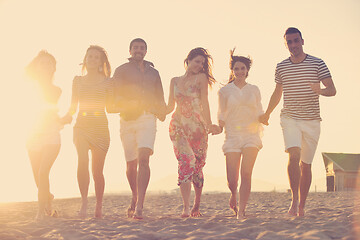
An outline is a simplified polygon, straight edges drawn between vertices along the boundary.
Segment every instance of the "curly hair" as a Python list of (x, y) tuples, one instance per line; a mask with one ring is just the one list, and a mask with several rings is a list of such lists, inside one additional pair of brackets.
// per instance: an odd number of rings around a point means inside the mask
[(211, 56), (206, 49), (199, 47), (191, 50), (184, 61), (185, 68), (189, 67), (188, 66), (189, 61), (193, 59), (198, 56), (203, 56), (205, 60), (202, 72), (205, 73), (208, 79), (208, 85), (211, 86), (216, 82), (215, 78), (213, 77), (212, 70), (212, 66), (213, 60)]

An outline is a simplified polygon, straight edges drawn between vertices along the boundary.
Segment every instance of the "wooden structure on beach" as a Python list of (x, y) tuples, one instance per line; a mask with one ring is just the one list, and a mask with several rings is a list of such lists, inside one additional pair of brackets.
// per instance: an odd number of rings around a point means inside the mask
[(323, 152), (322, 154), (325, 166), (326, 172), (327, 192), (337, 191), (347, 191), (360, 190), (360, 154), (336, 153), (327, 153)]

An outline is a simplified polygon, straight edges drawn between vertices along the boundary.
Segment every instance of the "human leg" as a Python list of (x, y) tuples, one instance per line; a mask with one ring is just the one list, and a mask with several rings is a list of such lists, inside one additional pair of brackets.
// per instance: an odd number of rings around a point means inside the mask
[(82, 139), (77, 139), (75, 143), (76, 149), (77, 149), (78, 159), (78, 163), (77, 176), (78, 184), (81, 196), (81, 205), (79, 213), (80, 218), (81, 217), (86, 217), (87, 213), (88, 195), (88, 191), (90, 179), (89, 170), (89, 157), (88, 153), (89, 149), (89, 145), (88, 142)]
[(251, 178), (253, 169), (258, 152), (259, 151), (257, 147), (247, 147), (243, 149), (243, 156), (241, 166), (241, 183), (239, 193), (239, 211), (238, 218), (244, 217), (245, 215), (245, 211), (246, 205), (250, 195), (251, 189)]
[(152, 149), (146, 148), (139, 148), (139, 152), (138, 156), (139, 166), (137, 178), (137, 189), (138, 195), (134, 216), (134, 218), (141, 219), (143, 218), (142, 211), (146, 192), (150, 178), (150, 173), (149, 160), (150, 156), (152, 153)]
[(289, 156), (288, 167), (287, 166), (289, 180), (292, 196), (292, 200), (291, 205), (288, 211), (289, 214), (295, 216), (297, 215), (298, 206), (299, 198), (299, 191), (300, 173), (300, 169), (299, 165), (300, 159), (300, 148), (298, 147), (293, 147), (288, 149)]
[(316, 120), (312, 120), (310, 121), (303, 121), (301, 127), (302, 125), (303, 136), (302, 141), (301, 158), (300, 165), (301, 173), (299, 191), (299, 209), (298, 216), (304, 216), (305, 212), (305, 204), (308, 193), (311, 185), (312, 177), (311, 166), (316, 150), (320, 135), (320, 121)]
[(35, 182), (35, 183), (38, 189), (39, 181), (39, 170), (41, 165), (42, 155), (42, 151), (38, 150), (35, 151), (31, 149), (28, 149), (28, 154), (30, 161), (32, 169)]
[(201, 212), (200, 211), (200, 207), (201, 197), (202, 193), (203, 185), (199, 185), (195, 183), (193, 184), (195, 193), (194, 204), (191, 211), (191, 216), (194, 217), (198, 217), (202, 216)]
[(312, 164), (307, 164), (301, 161), (300, 166), (301, 171), (300, 184), (299, 188), (300, 190), (300, 195), (299, 210), (298, 215), (300, 216), (304, 216), (305, 212), (304, 213), (306, 199), (310, 188), (312, 178), (311, 165)]
[(229, 205), (230, 207), (234, 212), (236, 216), (238, 211), (237, 206), (237, 191), (239, 176), (240, 163), (241, 153), (239, 152), (229, 152), (225, 154), (226, 156), (226, 164), (227, 180), (228, 186), (231, 192), (231, 195), (229, 201)]
[(181, 215), (179, 215), (183, 218), (189, 217), (190, 215), (190, 204), (191, 186), (191, 182), (184, 182), (180, 184), (180, 190), (183, 202), (183, 210)]
[(302, 134), (300, 122), (294, 119), (287, 117), (282, 116), (280, 120), (281, 127), (282, 127), (285, 146), (285, 151), (289, 153), (289, 157), (287, 169), (290, 186), (291, 191), (292, 195), (292, 201), (288, 213), (291, 215), (296, 216), (297, 214), (299, 198), (299, 191), (300, 171), (299, 162), (300, 162), (302, 143)]
[(200, 208), (201, 196), (204, 183), (204, 177), (203, 172), (202, 170), (205, 164), (205, 160), (206, 154), (200, 154), (202, 155), (197, 155), (195, 165), (195, 170), (193, 174), (192, 179), (193, 184), (195, 193), (194, 203), (193, 207), (191, 211), (191, 216), (194, 217), (199, 217), (203, 215), (200, 212)]
[(38, 196), (39, 208), (38, 213), (36, 219), (40, 219), (44, 217), (46, 208), (48, 208), (50, 215), (51, 213), (51, 207), (52, 195), (50, 192), (49, 180), (49, 176), (51, 168), (57, 157), (60, 149), (60, 144), (50, 144), (45, 146), (42, 150), (41, 163), (40, 168), (38, 174)]
[(137, 173), (138, 161), (136, 158), (135, 160), (129, 161), (127, 163), (127, 168), (126, 173), (129, 185), (132, 192), (132, 199), (127, 211), (128, 217), (133, 217), (134, 212), (137, 201)]
[(95, 213), (95, 217), (98, 218), (102, 218), (102, 205), (104, 190), (105, 185), (105, 181), (103, 173), (104, 164), (107, 152), (102, 149), (95, 147), (93, 147), (91, 151), (92, 151), (92, 171), (95, 187), (96, 202)]

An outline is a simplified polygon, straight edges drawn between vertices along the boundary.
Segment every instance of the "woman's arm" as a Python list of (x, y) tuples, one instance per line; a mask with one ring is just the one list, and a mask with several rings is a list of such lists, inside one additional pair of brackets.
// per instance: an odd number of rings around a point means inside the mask
[(63, 124), (68, 124), (72, 122), (72, 116), (76, 113), (78, 105), (79, 98), (78, 89), (79, 81), (80, 77), (76, 76), (75, 76), (73, 80), (72, 87), (72, 94), (70, 107), (68, 112), (61, 120)]
[(171, 80), (169, 92), (169, 96), (168, 103), (166, 107), (166, 112), (165, 110), (166, 115), (170, 113), (174, 110), (175, 106), (174, 88), (175, 84), (176, 78), (172, 78)]
[(212, 123), (210, 115), (210, 111), (208, 99), (208, 80), (205, 74), (201, 73), (198, 77), (198, 81), (200, 82), (200, 97), (202, 108), (202, 114), (206, 124), (208, 125), (206, 126), (210, 126)]
[(217, 117), (218, 115), (219, 132), (217, 133), (221, 133), (222, 132), (225, 125), (225, 117), (227, 106), (226, 102), (227, 104), (226, 98), (222, 92), (223, 91), (219, 90), (218, 95), (218, 112)]

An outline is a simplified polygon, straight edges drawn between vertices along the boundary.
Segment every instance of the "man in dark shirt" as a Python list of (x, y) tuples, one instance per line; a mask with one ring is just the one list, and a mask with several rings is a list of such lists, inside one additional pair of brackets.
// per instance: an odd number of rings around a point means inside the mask
[(153, 153), (156, 130), (156, 118), (164, 122), (165, 117), (165, 109), (166, 105), (160, 76), (152, 63), (144, 60), (147, 50), (147, 44), (143, 39), (137, 38), (130, 42), (130, 55), (129, 62), (122, 65), (116, 69), (113, 77), (115, 82), (115, 100), (120, 112), (120, 135), (122, 142), (127, 163), (127, 169), (126, 173), (132, 192), (132, 200), (128, 210), (128, 217), (132, 217), (139, 219), (143, 219), (142, 210), (146, 191), (150, 177), (149, 158)]

